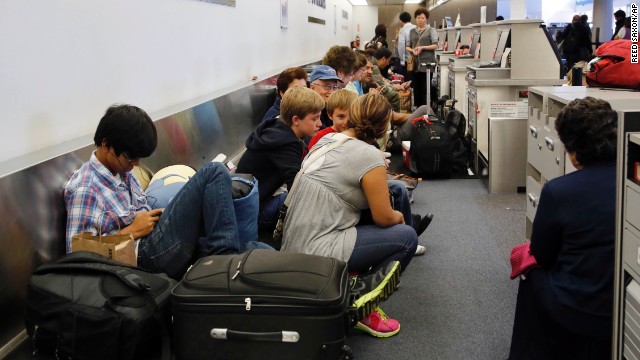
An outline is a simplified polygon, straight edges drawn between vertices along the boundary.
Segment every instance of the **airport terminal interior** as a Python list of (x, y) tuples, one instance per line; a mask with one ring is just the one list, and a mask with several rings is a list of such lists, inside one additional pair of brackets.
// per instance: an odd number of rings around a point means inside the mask
[[(275, 102), (284, 127), (289, 126), (279, 104), (287, 92), (278, 92), (285, 69), (300, 68), (305, 85), (326, 98), (346, 87), (357, 93), (350, 112), (365, 98), (383, 98), (392, 113), (390, 126), (373, 143), (389, 161), (387, 173), (408, 175), (401, 191), (410, 190), (412, 214), (434, 214), (430, 225), (418, 230), (418, 249), (389, 298), (371, 300), (400, 324), (400, 332), (385, 334), (348, 325), (341, 359), (501, 359), (640, 359), (640, 66), (638, 62), (638, 8), (626, 0), (175, 0), (108, 1), (0, 0), (0, 106), (2, 113), (0, 141), (0, 360), (85, 358), (71, 354), (33, 350), (39, 343), (25, 320), (35, 307), (27, 307), (35, 269), (66, 257), (68, 210), (64, 192), (70, 177), (106, 145), (93, 137), (106, 109), (115, 104), (132, 104), (144, 110), (155, 126), (157, 146), (149, 156), (130, 156), (114, 148), (117, 159), (129, 160), (141, 188), (163, 175), (159, 170), (178, 163), (197, 170), (216, 160), (232, 174), (250, 150), (249, 140), (264, 124), (263, 117)], [(173, 359), (304, 359), (284, 340), (262, 354), (255, 351), (255, 340), (217, 339), (212, 331), (196, 352), (174, 343), (188, 337), (174, 329)], [(454, 166), (441, 165), (460, 157), (439, 153), (434, 157), (418, 144), (418, 131), (432, 122), (446, 130), (437, 136), (465, 157)], [(593, 206), (561, 214), (573, 202), (565, 194), (578, 192), (601, 163), (581, 153), (597, 158), (607, 148), (611, 172), (577, 203)], [(327, 53), (338, 46), (355, 58), (345, 68), (327, 69)], [(541, 253), (542, 235), (556, 254), (522, 270), (524, 259)], [(221, 341), (237, 343), (238, 351), (223, 356), (215, 352)], [(272, 245), (273, 226), (256, 238)], [(317, 130), (296, 139), (308, 143)], [(320, 344), (315, 359), (328, 358)], [(610, 201), (594, 203), (606, 190)], [(238, 305), (250, 311), (250, 296)], [(400, 128), (411, 128), (410, 136), (402, 137)], [(465, 121), (451, 125), (454, 113)], [(529, 325), (539, 333), (516, 330)], [(612, 128), (603, 141), (598, 133)], [(588, 295), (574, 295), (572, 291), (588, 291)], [(429, 155), (435, 162), (423, 165)]]

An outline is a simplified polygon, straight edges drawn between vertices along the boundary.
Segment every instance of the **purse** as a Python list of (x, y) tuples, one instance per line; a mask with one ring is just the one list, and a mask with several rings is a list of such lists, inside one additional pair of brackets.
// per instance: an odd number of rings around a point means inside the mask
[(414, 57), (412, 54), (407, 54), (406, 65), (406, 70), (409, 71), (414, 71), (415, 66), (415, 62)]
[(351, 139), (351, 137), (346, 137), (315, 150), (307, 159), (302, 169), (298, 173), (295, 178), (291, 188), (288, 193), (283, 205), (281, 207), (278, 214), (278, 218), (276, 224), (273, 234), (273, 239), (276, 244), (277, 248), (279, 248), (281, 244), (283, 236), (284, 225), (287, 212), (291, 199), (292, 194), (297, 187), (300, 178), (311, 164), (318, 159), (324, 154)]
[[(120, 234), (112, 235), (103, 235), (100, 228), (98, 235), (94, 235), (90, 232), (84, 232), (72, 236), (72, 243), (71, 248), (72, 252), (86, 251), (96, 253), (104, 256), (109, 259), (134, 266), (137, 266), (137, 257), (135, 249), (135, 240), (131, 234), (124, 235)], [(101, 216), (107, 213), (111, 214), (111, 212), (104, 212)]]

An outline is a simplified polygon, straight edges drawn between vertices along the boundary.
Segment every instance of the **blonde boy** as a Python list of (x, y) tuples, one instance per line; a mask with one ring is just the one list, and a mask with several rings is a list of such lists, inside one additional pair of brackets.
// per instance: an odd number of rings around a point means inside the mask
[(332, 93), (327, 101), (327, 114), (333, 122), (333, 125), (317, 132), (317, 133), (309, 142), (308, 148), (311, 149), (324, 135), (335, 132), (341, 132), (345, 130), (349, 116), (349, 110), (353, 102), (357, 99), (358, 95), (350, 90), (342, 89)]

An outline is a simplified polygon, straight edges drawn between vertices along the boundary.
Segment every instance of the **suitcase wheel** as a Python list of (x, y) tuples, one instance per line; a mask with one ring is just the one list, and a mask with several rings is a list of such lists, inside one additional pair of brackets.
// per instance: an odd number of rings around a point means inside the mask
[(339, 360), (353, 360), (354, 358), (352, 350), (349, 346), (345, 345), (343, 345), (342, 348), (342, 354)]

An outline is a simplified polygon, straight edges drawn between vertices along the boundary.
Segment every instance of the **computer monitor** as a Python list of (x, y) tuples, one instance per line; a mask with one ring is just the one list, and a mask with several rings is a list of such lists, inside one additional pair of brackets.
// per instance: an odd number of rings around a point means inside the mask
[(445, 16), (446, 29), (447, 28), (453, 28), (453, 22), (450, 16)]
[(451, 42), (451, 47), (454, 49), (459, 49), (461, 45), (461, 32), (462, 31), (458, 30), (455, 35), (455, 38), (453, 42)]
[(475, 33), (472, 35), (472, 39), (469, 51), (469, 54), (473, 55), (475, 59), (476, 57), (477, 59), (477, 51), (480, 41), (480, 33)]
[(510, 37), (510, 29), (501, 29), (500, 32), (499, 37), (493, 58), (492, 60), (499, 63), (501, 62), (503, 54), (505, 50), (510, 44), (509, 45)]
[(438, 44), (438, 49), (444, 49), (447, 39), (447, 32), (443, 30), (442, 35), (439, 39)]

